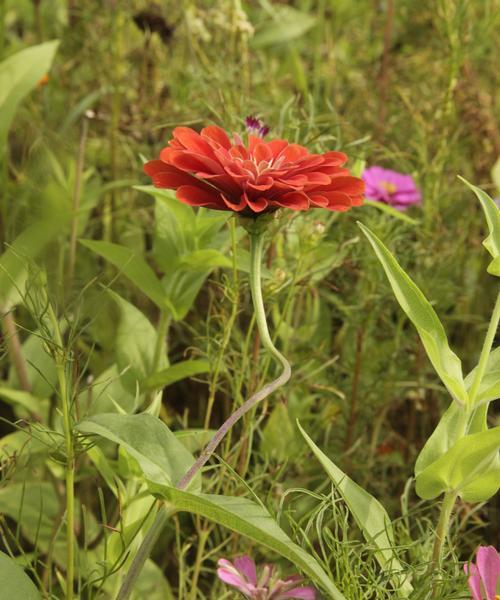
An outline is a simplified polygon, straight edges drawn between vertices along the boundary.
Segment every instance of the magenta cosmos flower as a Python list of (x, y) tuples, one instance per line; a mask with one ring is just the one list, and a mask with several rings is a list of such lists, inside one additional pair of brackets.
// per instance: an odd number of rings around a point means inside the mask
[(377, 166), (373, 166), (364, 170), (362, 177), (366, 186), (365, 196), (369, 200), (382, 202), (391, 206), (398, 210), (403, 211), (407, 209), (410, 205), (421, 203), (421, 194), (413, 179), (410, 175), (404, 174)]
[(469, 575), (468, 579), (468, 583), (472, 596), (472, 600), (500, 600), (500, 594), (496, 593), (500, 585), (500, 555), (494, 547), (490, 546), (482, 546), (478, 548), (476, 556), (476, 564), (473, 563), (464, 565), (465, 572)]
[(225, 583), (233, 587), (242, 593), (244, 597), (250, 600), (285, 600), (290, 599), (315, 600), (317, 592), (311, 587), (300, 586), (304, 578), (296, 575), (283, 580), (273, 577), (273, 565), (264, 564), (259, 578), (258, 576), (255, 562), (249, 556), (242, 556), (235, 559), (233, 563), (225, 559), (219, 559), (217, 573), (219, 578)]

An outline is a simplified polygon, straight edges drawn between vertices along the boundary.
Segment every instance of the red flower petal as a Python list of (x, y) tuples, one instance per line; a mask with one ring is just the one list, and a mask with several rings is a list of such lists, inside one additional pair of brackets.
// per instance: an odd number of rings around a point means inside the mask
[(231, 147), (231, 143), (225, 131), (219, 127), (212, 125), (201, 130), (201, 136), (208, 138), (216, 142), (221, 145), (224, 149), (229, 150)]
[(239, 202), (233, 202), (226, 197), (227, 196), (222, 195), (222, 197), (223, 201), (228, 208), (237, 212), (240, 212), (246, 208), (247, 204), (246, 199), (244, 195), (242, 195)]
[(184, 148), (199, 154), (205, 154), (213, 158), (213, 152), (210, 144), (192, 129), (185, 127), (178, 127), (173, 130), (173, 137), (180, 142)]
[(176, 197), (181, 201), (192, 206), (204, 206), (212, 208), (221, 208), (220, 194), (192, 185), (182, 185), (177, 190)]
[(299, 192), (291, 192), (284, 195), (273, 201), (277, 205), (295, 210), (306, 210), (310, 207), (310, 202), (308, 196), (303, 193)]

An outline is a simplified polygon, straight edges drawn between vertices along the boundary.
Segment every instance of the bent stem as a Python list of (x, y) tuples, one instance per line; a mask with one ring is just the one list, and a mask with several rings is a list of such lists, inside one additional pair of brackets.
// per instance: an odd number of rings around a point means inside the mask
[[(272, 341), (267, 323), (262, 295), (261, 280), (261, 272), (262, 252), (264, 237), (264, 231), (250, 232), (251, 247), (250, 284), (254, 310), (257, 324), (263, 346), (282, 364), (282, 372), (276, 379), (259, 390), (249, 398), (234, 412), (230, 416), (217, 431), (192, 466), (176, 485), (177, 489), (182, 490), (186, 489), (210, 458), (224, 437), (237, 421), (264, 399), (279, 388), (287, 383), (291, 375), (291, 367), (286, 358), (277, 350)], [(117, 596), (116, 600), (127, 600), (137, 579), (161, 532), (168, 516), (165, 507), (159, 509), (154, 522), (145, 537), (134, 559)]]
[[(427, 572), (427, 576), (433, 576), (436, 570), (441, 564), (444, 541), (447, 535), (452, 511), (458, 494), (453, 491), (446, 493), (441, 505), (440, 514), (436, 530), (432, 556)], [(433, 590), (433, 596), (434, 598), (437, 591), (435, 584), (434, 583)]]

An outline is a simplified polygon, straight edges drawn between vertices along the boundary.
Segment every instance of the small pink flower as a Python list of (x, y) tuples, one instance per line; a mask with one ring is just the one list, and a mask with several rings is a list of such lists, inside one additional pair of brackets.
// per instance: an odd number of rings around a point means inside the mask
[(315, 600), (317, 592), (311, 587), (300, 586), (304, 578), (297, 575), (281, 580), (273, 576), (273, 565), (264, 564), (259, 578), (255, 563), (249, 556), (243, 556), (235, 559), (233, 563), (225, 559), (219, 559), (217, 574), (222, 581), (238, 590), (249, 600)]
[(411, 176), (377, 166), (373, 166), (368, 168), (363, 172), (362, 177), (366, 185), (365, 195), (368, 200), (378, 201), (389, 205), (401, 211), (405, 210), (411, 205), (421, 203), (421, 193)]
[(472, 596), (472, 600), (496, 600), (500, 597), (497, 593), (497, 587), (500, 583), (500, 555), (493, 546), (480, 546), (477, 551), (476, 560), (476, 564), (472, 563), (470, 565), (466, 564), (464, 566), (465, 573), (469, 575), (468, 579), (468, 583)]

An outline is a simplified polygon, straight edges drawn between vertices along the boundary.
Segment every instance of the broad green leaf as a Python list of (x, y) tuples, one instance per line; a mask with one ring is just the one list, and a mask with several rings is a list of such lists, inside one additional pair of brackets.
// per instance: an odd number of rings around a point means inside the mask
[[(148, 414), (127, 415), (111, 414), (103, 414), (94, 416), (79, 423), (77, 428), (81, 433), (98, 435), (118, 444), (131, 456), (136, 460), (153, 492), (162, 486), (175, 485), (192, 465), (194, 461), (193, 457), (184, 446), (161, 420)], [(192, 484), (198, 490), (201, 484), (199, 476)]]
[[(495, 467), (500, 447), (500, 427), (465, 436), (460, 439), (442, 456), (419, 473), (416, 477), (416, 492), (422, 499), (433, 499), (445, 492), (454, 491), (460, 493), (462, 489), (472, 490), (476, 501), (484, 501), (490, 498), (492, 489), (488, 477), (489, 471)], [(494, 494), (500, 485), (500, 479), (497, 479)]]
[(21, 390), (16, 390), (4, 387), (0, 387), (0, 399), (2, 399), (8, 403), (21, 406), (30, 412), (35, 414), (39, 413), (41, 406), (40, 404), (41, 400), (29, 393)]
[(9, 57), (0, 64), (0, 159), (5, 151), (5, 146), (9, 129), (19, 104), (36, 86), (39, 81), (49, 70), (59, 42), (51, 41), (27, 48)]
[(124, 246), (104, 241), (81, 239), (80, 243), (113, 264), (117, 268), (162, 310), (170, 306), (166, 294), (160, 281), (156, 276), (153, 270), (142, 257), (136, 255), (134, 251)]
[(273, 5), (273, 18), (265, 20), (265, 25), (257, 31), (251, 41), (252, 48), (263, 48), (287, 43), (296, 40), (306, 34), (310, 29), (316, 25), (317, 19), (310, 14), (299, 11), (289, 6)]
[(493, 258), (493, 260), (488, 267), (488, 272), (493, 275), (500, 276), (500, 210), (496, 205), (492, 198), (482, 190), (461, 177), (459, 177), (476, 195), (482, 206), (488, 226), (490, 232), (487, 238), (483, 242), (483, 244)]
[[(120, 317), (116, 337), (116, 361), (119, 371), (124, 373), (121, 379), (123, 384), (130, 393), (135, 393), (138, 385), (142, 386), (144, 381), (151, 375), (154, 369), (154, 355), (157, 338), (157, 333), (155, 329), (141, 311), (114, 292), (108, 291), (119, 307)], [(160, 367), (166, 366), (166, 358), (162, 357)]]
[(131, 389), (130, 385), (126, 388), (121, 378), (126, 376), (127, 372), (120, 374), (118, 367), (114, 364), (97, 376), (88, 389), (82, 390), (79, 395), (79, 402), (81, 414), (86, 417), (91, 415), (114, 412), (123, 413), (133, 413), (136, 406), (136, 388)]
[(195, 360), (188, 360), (179, 362), (158, 372), (153, 374), (146, 379), (145, 386), (149, 389), (157, 389), (166, 387), (180, 380), (200, 374), (208, 372), (210, 368), (209, 361), (202, 359)]
[(180, 261), (181, 268), (186, 266), (194, 270), (202, 270), (211, 269), (215, 267), (232, 267), (232, 261), (220, 251), (210, 248), (205, 248), (207, 249), (198, 250), (183, 256)]
[(290, 539), (263, 507), (246, 498), (236, 497), (230, 497), (208, 494), (193, 494), (172, 488), (166, 488), (161, 492), (169, 505), (180, 511), (185, 511), (202, 516), (273, 550), (289, 560), (306, 574), (316, 583), (322, 586), (334, 600), (346, 600), (323, 570), (316, 560)]
[(175, 432), (175, 435), (180, 442), (187, 448), (189, 452), (194, 453), (204, 448), (213, 436), (215, 434), (215, 430), (209, 429), (187, 429), (185, 430), (179, 430)]
[(184, 267), (177, 270), (173, 273), (164, 278), (164, 285), (171, 303), (174, 320), (183, 320), (191, 308), (206, 279), (211, 272), (212, 268), (199, 271), (200, 270), (191, 271)]
[(401, 307), (416, 327), (428, 356), (437, 373), (454, 398), (461, 404), (467, 404), (468, 396), (464, 383), (461, 362), (455, 353), (450, 349), (445, 331), (435, 311), (422, 292), (404, 271), (391, 253), (381, 241), (370, 230), (360, 223), (358, 224), (372, 246), (385, 271), (394, 293)]
[(316, 445), (304, 430), (299, 423), (297, 423), (302, 435), (321, 464), (347, 505), (351, 513), (366, 539), (377, 548), (376, 557), (382, 569), (389, 569), (394, 574), (392, 579), (395, 586), (404, 597), (408, 597), (413, 588), (409, 582), (402, 579), (403, 568), (394, 550), (394, 539), (392, 523), (385, 509), (380, 502), (351, 479), (328, 458)]
[(436, 461), (452, 447), (463, 433), (463, 421), (467, 418), (464, 408), (455, 402), (452, 402), (441, 418), (433, 433), (429, 437), (416, 460), (415, 467), (415, 475), (419, 474), (430, 465)]
[(419, 222), (418, 221), (408, 216), (406, 213), (396, 209), (389, 205), (382, 202), (368, 200), (364, 199), (364, 205), (373, 207), (389, 215), (394, 218), (398, 219), (410, 224), (415, 225)]
[(278, 402), (267, 420), (262, 432), (260, 447), (261, 452), (280, 461), (293, 460), (303, 445), (303, 441), (299, 438), (287, 406), (283, 402)]
[[(490, 354), (487, 362), (486, 369), (480, 384), (476, 400), (476, 404), (488, 403), (493, 400), (500, 398), (500, 347), (496, 347)], [(467, 376), (465, 379), (466, 388), (469, 389), (473, 382), (476, 370), (476, 366)]]
[(13, 600), (16, 598), (24, 600), (40, 600), (41, 597), (33, 582), (24, 571), (11, 557), (0, 551), (0, 580), (1, 582), (0, 599), (7, 600)]
[(500, 476), (500, 457), (498, 454), (484, 474), (475, 479), (469, 484), (464, 486), (460, 491), (460, 495), (465, 502), (478, 503), (493, 497), (497, 492), (499, 488)]

